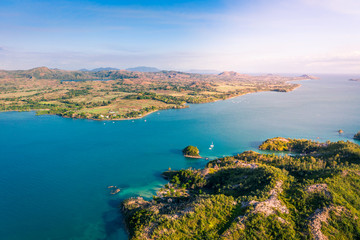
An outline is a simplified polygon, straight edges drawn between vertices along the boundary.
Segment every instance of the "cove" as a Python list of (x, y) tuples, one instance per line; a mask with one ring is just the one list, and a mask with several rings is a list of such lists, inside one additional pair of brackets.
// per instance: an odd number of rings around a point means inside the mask
[[(357, 76), (335, 75), (322, 75), (320, 80), (301, 81), (302, 86), (294, 91), (286, 93), (272, 92), (264, 92), (246, 95), (223, 101), (205, 104), (192, 105), (186, 109), (161, 111), (133, 121), (98, 121), (61, 118), (57, 116), (35, 116), (35, 112), (10, 112), (0, 113), (0, 189), (2, 197), (0, 199), (0, 237), (4, 239), (128, 239), (118, 207), (121, 201), (126, 198), (139, 195), (150, 198), (162, 184), (167, 183), (160, 176), (161, 172), (169, 168), (176, 169), (192, 167), (199, 168), (206, 164), (206, 160), (185, 159), (181, 153), (182, 148), (188, 145), (198, 146), (201, 155), (212, 158), (235, 154), (247, 150), (257, 150), (258, 145), (265, 139), (278, 136), (297, 138), (308, 138), (321, 141), (352, 140), (352, 136), (360, 130), (360, 83), (348, 80)], [(110, 195), (107, 186), (116, 185), (122, 189), (118, 195)], [(340, 129), (345, 131), (340, 136), (336, 131)], [(211, 151), (208, 146), (213, 142), (215, 146)]]

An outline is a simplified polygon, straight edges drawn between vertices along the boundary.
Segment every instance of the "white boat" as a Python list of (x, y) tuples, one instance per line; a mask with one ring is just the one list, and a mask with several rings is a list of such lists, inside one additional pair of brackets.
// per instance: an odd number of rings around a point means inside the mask
[(213, 148), (214, 146), (213, 141), (212, 144), (211, 143), (210, 148)]

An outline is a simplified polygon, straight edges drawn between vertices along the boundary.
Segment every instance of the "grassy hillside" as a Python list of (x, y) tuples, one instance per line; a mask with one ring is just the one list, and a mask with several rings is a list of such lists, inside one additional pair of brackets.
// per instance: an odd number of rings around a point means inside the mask
[(83, 71), (68, 71), (41, 67), (28, 70), (10, 71), (0, 71), (0, 111), (19, 111), (40, 110), (37, 114), (55, 114), (66, 117), (108, 120), (138, 118), (157, 110), (173, 108), (184, 108), (186, 103), (204, 103), (260, 91), (274, 91), (285, 92), (290, 91), (300, 85), (288, 83), (288, 81), (299, 80), (309, 78), (309, 76), (301, 77), (283, 77), (274, 75), (256, 76), (245, 75), (232, 72), (227, 72), (217, 75), (195, 74), (172, 71), (150, 72), (135, 72), (123, 70)]
[(292, 151), (299, 154), (280, 156), (273, 154), (261, 154), (251, 151), (210, 161), (204, 169), (189, 169), (177, 171), (168, 171), (163, 174), (170, 182), (151, 200), (147, 201), (141, 198), (132, 198), (124, 201), (122, 207), (132, 239), (295, 239), (360, 239), (360, 233), (360, 166), (360, 146), (351, 142), (335, 142), (319, 143), (306, 140), (276, 138), (265, 141), (259, 148), (274, 150), (278, 149)]

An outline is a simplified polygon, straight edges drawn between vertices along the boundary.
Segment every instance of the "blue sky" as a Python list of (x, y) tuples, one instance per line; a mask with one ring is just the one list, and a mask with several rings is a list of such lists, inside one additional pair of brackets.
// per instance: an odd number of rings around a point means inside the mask
[(159, 0), (155, 1), (135, 0), (102, 1), (96, 0), (59, 0), (55, 1), (33, 0), (0, 0), (0, 69), (26, 69), (39, 66), (67, 69), (91, 68), (111, 66), (123, 69), (129, 67), (144, 65), (167, 69), (183, 70), (198, 69), (231, 70), (254, 73), (260, 72), (333, 73), (360, 73), (360, 32), (357, 28), (360, 24), (360, 1), (354, 0), (194, 0)]

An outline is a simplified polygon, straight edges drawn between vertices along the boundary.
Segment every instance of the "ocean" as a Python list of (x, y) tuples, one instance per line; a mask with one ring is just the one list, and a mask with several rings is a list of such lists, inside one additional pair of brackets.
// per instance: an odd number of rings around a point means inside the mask
[[(268, 138), (279, 136), (295, 138), (308, 138), (319, 141), (353, 140), (353, 135), (360, 130), (360, 83), (347, 80), (359, 76), (337, 75), (320, 75), (321, 79), (300, 81), (301, 87), (289, 93), (271, 92), (261, 92), (206, 104), (196, 104), (184, 109), (165, 110), (151, 114), (142, 119), (122, 121), (97, 121), (65, 118), (46, 115), (36, 117), (35, 112), (0, 112), (0, 238), (5, 240), (34, 239), (128, 239), (119, 208), (121, 201), (129, 197), (140, 196), (150, 199), (165, 182), (160, 173), (168, 169), (202, 168), (208, 160), (202, 159), (185, 159), (180, 151), (188, 145), (198, 146), (201, 155), (210, 159), (240, 153), (246, 150), (257, 150), (258, 145)], [(122, 189), (118, 195), (111, 195), (107, 186), (115, 185)], [(343, 130), (343, 134), (338, 133), (339, 128)], [(208, 149), (213, 142), (214, 148)]]

